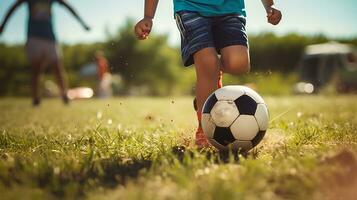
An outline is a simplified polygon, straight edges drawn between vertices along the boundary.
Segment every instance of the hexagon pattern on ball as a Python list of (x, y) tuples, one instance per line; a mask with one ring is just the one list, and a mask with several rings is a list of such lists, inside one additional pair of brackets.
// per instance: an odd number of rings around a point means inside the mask
[(213, 138), (215, 129), (216, 127), (216, 125), (214, 124), (210, 114), (203, 113), (202, 116), (201, 124), (206, 136), (209, 138)]
[(206, 114), (210, 113), (210, 112), (218, 100), (215, 94), (216, 93), (214, 93), (210, 95), (205, 102), (203, 108), (202, 113), (208, 113)]
[(259, 131), (259, 129), (258, 125), (254, 116), (250, 115), (240, 115), (236, 121), (232, 124), (230, 128), (232, 133), (235, 138), (235, 139), (248, 141), (246, 140), (251, 140), (256, 136)]
[(231, 101), (236, 99), (245, 94), (245, 92), (243, 88), (237, 88), (237, 86), (226, 86), (218, 90), (214, 93), (216, 96), (218, 100), (231, 100)]
[(263, 138), (268, 127), (269, 115), (267, 107), (263, 99), (253, 90), (244, 86), (227, 86), (219, 89), (209, 96), (204, 105), (202, 117), (202, 127), (211, 144), (219, 150), (226, 150), (230, 148), (237, 151), (237, 150), (248, 151), (258, 144)]
[(268, 126), (269, 119), (269, 115), (267, 107), (265, 104), (258, 104), (256, 111), (254, 116), (255, 116), (256, 119), (260, 130), (267, 130)]
[(257, 135), (254, 137), (252, 141), (253, 147), (260, 143), (260, 142), (263, 138), (265, 135), (266, 131), (259, 131)]
[(239, 112), (233, 101), (226, 101), (228, 100), (221, 101), (219, 100), (214, 106), (211, 111), (210, 113), (213, 120), (214, 124), (220, 127), (229, 127), (237, 118), (239, 116)]
[(224, 146), (226, 146), (230, 144), (235, 141), (235, 139), (230, 130), (229, 127), (216, 127), (215, 130), (213, 139), (219, 143), (220, 144)]
[(248, 87), (242, 86), (237, 86), (240, 87), (244, 87), (245, 94), (251, 97), (258, 103), (266, 104), (265, 103), (265, 102), (261, 96), (255, 91), (252, 89)]
[(237, 107), (240, 114), (245, 115), (254, 115), (256, 113), (257, 105), (256, 101), (254, 99), (247, 95), (244, 95), (235, 100), (234, 101)]

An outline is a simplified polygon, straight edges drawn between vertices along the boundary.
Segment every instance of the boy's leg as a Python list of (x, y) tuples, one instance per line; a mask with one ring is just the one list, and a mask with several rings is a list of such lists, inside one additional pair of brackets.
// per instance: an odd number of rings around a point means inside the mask
[(246, 26), (246, 20), (240, 16), (232, 14), (234, 15), (228, 15), (218, 18), (213, 28), (213, 35), (217, 49), (219, 49), (221, 56), (222, 69), (224, 73), (228, 73), (234, 75), (238, 75), (243, 74), (249, 71), (250, 63), (249, 56), (248, 41), (248, 37), (246, 31), (245, 24)]
[(201, 114), (203, 105), (205, 101), (211, 93), (217, 89), (217, 83), (218, 79), (220, 62), (215, 49), (210, 47), (209, 48), (205, 48), (199, 51), (194, 54), (194, 60), (197, 80), (196, 85), (197, 112), (198, 122), (199, 120), (199, 125), (196, 134), (196, 145), (200, 148), (209, 146), (208, 141), (203, 132), (201, 125)]
[(196, 144), (199, 148), (209, 146), (208, 140), (205, 136), (201, 127), (201, 111), (204, 103), (207, 98), (213, 91), (217, 89), (220, 63), (214, 43), (212, 32), (212, 18), (205, 17), (196, 12), (188, 11), (182, 11), (175, 14), (176, 22), (181, 35), (181, 52), (185, 67), (186, 66), (195, 65), (197, 78), (196, 87), (196, 98), (194, 102), (194, 106), (196, 111), (199, 124), (196, 134)]
[(217, 86), (217, 88), (222, 88), (223, 86), (223, 72), (220, 68), (219, 72)]
[[(223, 79), (223, 71), (220, 69), (219, 71), (217, 84), (217, 88), (222, 88), (223, 86), (223, 81), (222, 83)], [(197, 103), (197, 99), (195, 98), (194, 97), (193, 104), (194, 110), (197, 111), (198, 109)]]
[(217, 84), (219, 72), (219, 60), (215, 48), (204, 48), (194, 54), (194, 61), (195, 65), (197, 82), (196, 83), (196, 94), (198, 111), (202, 111), (202, 108), (205, 101), (212, 92), (217, 89)]
[(239, 45), (235, 45), (233, 46), (229, 46), (222, 49), (221, 50), (221, 58), (222, 68), (223, 72), (228, 73), (234, 75), (240, 75), (249, 72), (250, 68), (249, 49), (245, 46)]

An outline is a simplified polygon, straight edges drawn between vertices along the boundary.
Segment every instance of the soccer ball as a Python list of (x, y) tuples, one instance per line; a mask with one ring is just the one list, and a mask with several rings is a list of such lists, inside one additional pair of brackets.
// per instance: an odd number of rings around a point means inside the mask
[(268, 127), (269, 117), (268, 109), (262, 97), (253, 90), (244, 86), (226, 86), (217, 90), (208, 97), (203, 107), (202, 114), (202, 119), (201, 121), (203, 130), (210, 143), (219, 150), (229, 150), (247, 152), (258, 144), (263, 138)]

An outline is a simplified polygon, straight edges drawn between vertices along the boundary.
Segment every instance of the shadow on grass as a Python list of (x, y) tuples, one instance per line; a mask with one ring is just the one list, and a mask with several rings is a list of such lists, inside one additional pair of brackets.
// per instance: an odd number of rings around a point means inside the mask
[[(133, 179), (137, 178), (140, 174), (140, 171), (145, 169), (149, 169), (151, 167), (152, 161), (150, 160), (135, 160), (124, 163), (114, 162), (112, 160), (108, 159), (107, 160), (103, 160), (99, 161), (100, 165), (102, 169), (102, 174), (100, 178), (101, 185), (104, 185), (108, 187), (114, 187), (118, 185), (116, 184), (125, 184), (129, 179)], [(96, 178), (100, 172), (98, 171), (93, 170), (88, 174), (92, 178)]]
[(57, 197), (82, 197), (90, 190), (97, 187), (110, 189), (118, 186), (119, 185), (125, 185), (128, 180), (134, 180), (140, 176), (142, 170), (148, 170), (152, 165), (152, 160), (132, 160), (124, 161), (119, 158), (100, 159), (85, 163), (75, 166), (73, 162), (73, 166), (69, 166), (61, 168), (57, 167), (50, 161), (45, 159), (35, 164), (30, 159), (23, 157), (16, 157), (12, 158), (7, 155), (1, 155), (0, 167), (2, 171), (0, 174), (0, 187), (11, 189), (13, 187), (20, 186), (26, 188), (40, 188), (48, 192)]
[[(239, 162), (239, 156), (247, 157), (249, 155), (246, 153), (242, 153), (230, 151), (218, 151), (214, 149), (210, 148), (199, 150), (198, 149), (198, 153), (203, 154), (207, 159), (208, 160), (212, 160), (216, 163), (228, 163), (233, 161), (234, 162), (238, 164)], [(178, 160), (182, 162), (183, 161), (185, 156), (188, 156), (192, 158), (194, 157), (195, 151), (188, 149), (184, 146), (174, 146), (172, 149), (172, 153)]]
[[(129, 180), (133, 181), (146, 174), (157, 160), (150, 158), (126, 159), (120, 157), (98, 158), (96, 160), (91, 152), (83, 157), (69, 156), (59, 157), (55, 154), (51, 153), (46, 149), (44, 152), (37, 154), (32, 154), (28, 156), (8, 153), (0, 153), (0, 187), (7, 190), (19, 186), (22, 188), (38, 188), (55, 197), (68, 197), (79, 198), (84, 197), (88, 191), (99, 188), (112, 189), (120, 185), (126, 185)], [(209, 160), (219, 163), (233, 162), (238, 163), (239, 159), (238, 154), (232, 154), (228, 152), (217, 152), (212, 149), (199, 151), (187, 149), (182, 146), (172, 148), (171, 152), (167, 156), (171, 156), (184, 164), (185, 157), (189, 157), (194, 158), (197, 153), (204, 156)], [(165, 152), (162, 156), (166, 157)]]

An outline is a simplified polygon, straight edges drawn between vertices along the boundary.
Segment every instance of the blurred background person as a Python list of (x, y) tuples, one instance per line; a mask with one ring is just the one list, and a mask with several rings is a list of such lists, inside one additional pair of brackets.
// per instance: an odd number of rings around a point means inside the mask
[(65, 79), (65, 72), (61, 60), (60, 48), (56, 40), (55, 34), (53, 30), (52, 9), (52, 5), (56, 2), (68, 9), (79, 22), (85, 30), (90, 30), (89, 26), (82, 20), (74, 9), (64, 0), (17, 0), (10, 8), (7, 13), (3, 22), (0, 27), (0, 34), (2, 33), (8, 20), (13, 13), (22, 3), (27, 3), (29, 12), (26, 51), (29, 62), (32, 67), (32, 76), (31, 80), (33, 105), (37, 107), (40, 103), (40, 94), (39, 90), (40, 76), (41, 71), (45, 66), (49, 65), (53, 67), (55, 76), (57, 80), (60, 90), (60, 94), (65, 104), (69, 104), (69, 100), (67, 96), (67, 87)]
[(97, 69), (97, 77), (98, 81), (97, 90), (97, 96), (100, 98), (107, 98), (112, 96), (111, 80), (112, 78), (109, 68), (107, 59), (105, 57), (103, 51), (97, 51), (95, 54), (95, 62)]

